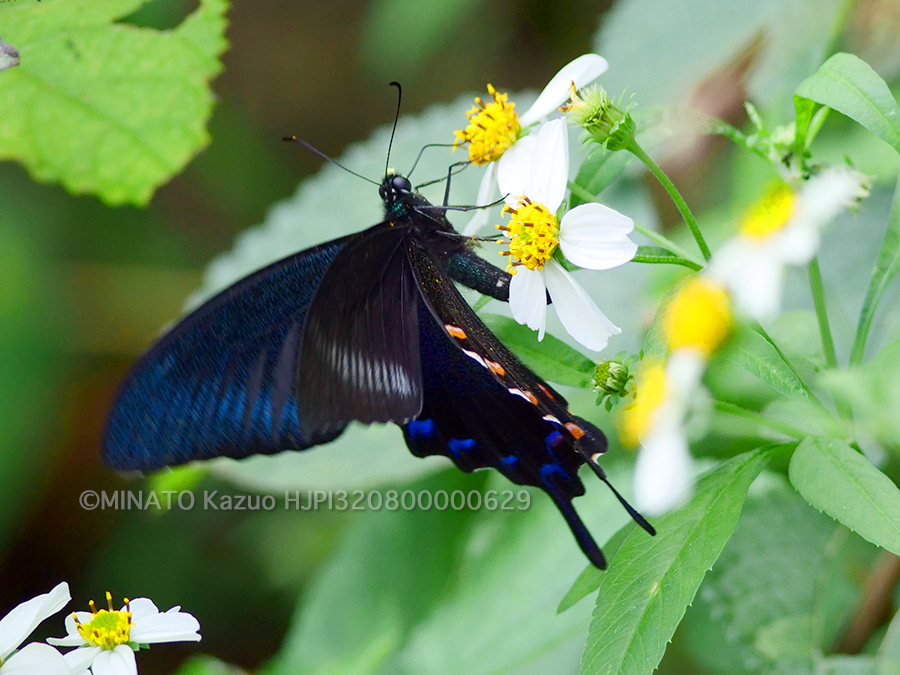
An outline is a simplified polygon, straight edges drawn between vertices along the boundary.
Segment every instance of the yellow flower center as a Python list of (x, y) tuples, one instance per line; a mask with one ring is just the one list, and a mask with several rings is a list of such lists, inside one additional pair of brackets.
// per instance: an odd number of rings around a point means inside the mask
[(455, 131), (456, 139), (454, 146), (465, 143), (469, 144), (469, 158), (473, 163), (481, 165), (498, 160), (508, 148), (516, 142), (521, 131), (521, 126), (514, 110), (515, 104), (508, 102), (508, 96), (497, 92), (490, 83), (487, 88), (492, 98), (491, 102), (486, 104), (479, 96), (475, 100), (476, 105), (467, 113), (469, 124), (465, 129)]
[(628, 447), (637, 447), (652, 425), (653, 415), (666, 398), (667, 386), (664, 365), (658, 362), (648, 361), (642, 365), (635, 387), (635, 399), (633, 404), (623, 410), (619, 422), (621, 441)]
[(788, 222), (793, 212), (796, 201), (796, 194), (791, 188), (784, 184), (780, 184), (769, 191), (749, 209), (742, 219), (740, 230), (742, 234), (753, 239), (762, 240), (783, 229)]
[(551, 214), (544, 204), (530, 201), (527, 197), (522, 197), (515, 207), (505, 206), (502, 212), (511, 214), (511, 219), (508, 225), (497, 225), (497, 229), (505, 231), (508, 238), (497, 242), (509, 245), (509, 250), (501, 252), (501, 255), (508, 255), (512, 259), (506, 268), (511, 274), (515, 274), (515, 266), (520, 264), (531, 270), (541, 270), (552, 255), (558, 244), (559, 225), (556, 216)]
[[(107, 650), (113, 650), (116, 646), (129, 643), (132, 612), (113, 610), (111, 593), (106, 593), (109, 610), (102, 609), (98, 611), (93, 601), (90, 601), (92, 616), (89, 622), (82, 624), (76, 619), (76, 625), (79, 635), (92, 647), (100, 647)], [(130, 602), (125, 598), (126, 611)]]
[(728, 296), (721, 287), (703, 276), (695, 276), (688, 281), (667, 308), (663, 323), (663, 328), (668, 338), (668, 346), (670, 351), (688, 348), (696, 350), (708, 357), (721, 346), (730, 333), (732, 322), (732, 316)]

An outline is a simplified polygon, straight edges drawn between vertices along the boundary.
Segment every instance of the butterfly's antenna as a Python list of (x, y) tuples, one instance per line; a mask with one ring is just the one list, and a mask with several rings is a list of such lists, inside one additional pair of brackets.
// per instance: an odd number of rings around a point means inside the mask
[[(456, 143), (431, 143), (423, 146), (414, 162), (412, 167), (406, 175), (407, 179), (410, 177), (417, 166), (426, 149), (434, 147), (456, 147)], [(423, 185), (428, 185), (439, 181), (435, 180)]]
[(351, 174), (375, 185), (380, 185), (380, 183), (354, 171), (343, 165), (315, 148), (305, 141), (294, 136), (284, 137), (282, 140), (286, 142), (295, 142), (321, 158), (337, 166)]
[(592, 459), (588, 459), (587, 463), (600, 480), (604, 482), (636, 523), (651, 535), (655, 535), (656, 531), (654, 527), (624, 499), (611, 483), (603, 470), (596, 461)]
[(390, 156), (393, 142), (399, 118), (402, 98), (402, 88), (399, 82), (393, 81), (388, 85), (396, 87), (398, 92), (397, 107), (393, 124), (387, 155), (385, 171), (385, 175), (387, 175), (390, 165)]

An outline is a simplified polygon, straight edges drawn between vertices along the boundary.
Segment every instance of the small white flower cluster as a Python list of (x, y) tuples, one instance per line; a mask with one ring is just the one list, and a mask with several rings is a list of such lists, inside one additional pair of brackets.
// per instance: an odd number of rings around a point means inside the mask
[[(510, 227), (502, 227), (509, 235), (511, 270), (514, 274), (510, 287), (510, 306), (514, 319), (538, 331), (541, 340), (545, 332), (548, 291), (562, 324), (573, 337), (589, 349), (599, 351), (606, 347), (609, 336), (622, 332), (605, 315), (554, 255), (556, 248), (568, 261), (583, 268), (603, 271), (626, 263), (634, 257), (638, 247), (628, 238), (635, 226), (630, 218), (598, 203), (580, 205), (556, 218), (566, 192), (569, 175), (569, 150), (566, 118), (559, 118), (545, 123), (528, 135), (520, 135), (523, 130), (556, 111), (569, 97), (572, 87), (579, 88), (588, 84), (608, 69), (607, 61), (596, 54), (586, 54), (569, 63), (555, 75), (529, 110), (518, 118), (504, 95), (499, 95), (489, 86), (494, 102), (486, 106), (479, 99), (478, 103), (488, 114), (469, 129), (499, 128), (496, 134), (475, 144), (474, 136), (463, 131), (457, 132), (459, 140), (470, 142), (470, 157), (474, 163), (488, 163), (478, 195), (477, 205), (490, 204), (497, 184), (507, 205), (504, 211), (513, 215)], [(472, 234), (486, 222), (487, 214), (482, 209), (465, 228), (464, 234)], [(481, 161), (486, 147), (491, 154), (491, 162)], [(473, 120), (480, 111), (476, 106), (469, 115)], [(529, 217), (519, 217), (523, 209), (528, 211)], [(505, 148), (500, 155), (495, 148)]]
[[(76, 612), (66, 617), (67, 636), (48, 640), (49, 644), (33, 642), (19, 648), (40, 623), (62, 609), (71, 599), (68, 584), (63, 581), (49, 592), (20, 604), (0, 620), (0, 675), (80, 675), (89, 672), (93, 675), (138, 675), (134, 652), (141, 646), (157, 643), (201, 640), (199, 623), (195, 617), (176, 606), (165, 612), (160, 612), (151, 600), (142, 597), (127, 602), (120, 610), (112, 610), (111, 596), (107, 593), (110, 609), (97, 611), (91, 602), (92, 612)], [(76, 648), (63, 655), (51, 645)]]

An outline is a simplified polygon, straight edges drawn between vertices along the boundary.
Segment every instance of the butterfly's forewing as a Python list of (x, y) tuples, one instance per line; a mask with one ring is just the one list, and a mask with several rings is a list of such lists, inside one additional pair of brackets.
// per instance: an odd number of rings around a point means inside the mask
[(369, 229), (344, 247), (336, 257), (316, 292), (307, 316), (298, 368), (297, 381), (301, 425), (307, 433), (326, 434), (352, 420), (368, 423), (392, 421), (403, 424), (419, 414), (422, 403), (422, 384), (419, 347), (418, 299), (419, 291), (408, 253), (409, 229), (387, 222)]
[(577, 471), (587, 458), (606, 450), (606, 439), (598, 429), (569, 413), (564, 399), (524, 366), (491, 333), (467, 305), (431, 253), (414, 242), (411, 252), (423, 293), (419, 306), (420, 342), (424, 391), (423, 409), (417, 419), (405, 425), (404, 436), (411, 451), (418, 456), (445, 455), (464, 471), (487, 467), (496, 468), (515, 483), (536, 486), (547, 492), (561, 511), (585, 554), (598, 568), (606, 565), (601, 552), (572, 506), (572, 499), (585, 493)]
[(122, 385), (107, 424), (104, 441), (104, 461), (114, 469), (149, 470), (222, 455), (237, 457), (308, 447), (334, 439), (344, 428), (334, 424), (325, 434), (310, 433), (301, 426), (295, 394), (298, 350), (309, 303), (327, 268), (349, 239), (344, 238), (295, 254), (246, 277), (190, 314), (159, 340), (134, 367)]

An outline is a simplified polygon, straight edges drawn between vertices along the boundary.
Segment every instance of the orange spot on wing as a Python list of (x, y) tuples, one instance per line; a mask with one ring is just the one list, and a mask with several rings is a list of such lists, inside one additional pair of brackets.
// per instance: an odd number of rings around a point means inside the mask
[(541, 384), (538, 384), (538, 386), (544, 394), (550, 398), (551, 400), (555, 400), (555, 397), (551, 391), (545, 386)]
[(505, 370), (502, 365), (494, 361), (486, 360), (486, 362), (490, 370), (499, 376), (505, 375)]
[(585, 434), (584, 430), (579, 426), (573, 423), (569, 422), (564, 425), (569, 431), (575, 439), (581, 439)]
[(462, 328), (450, 324), (446, 324), (445, 327), (449, 334), (454, 337), (461, 340), (466, 340), (467, 336), (465, 332)]

